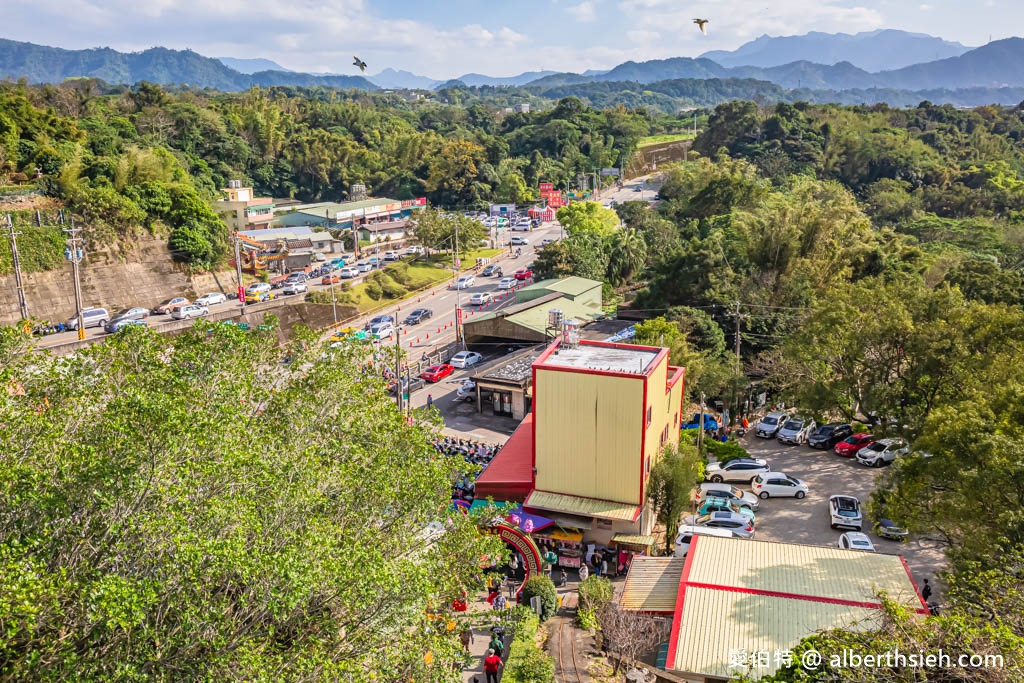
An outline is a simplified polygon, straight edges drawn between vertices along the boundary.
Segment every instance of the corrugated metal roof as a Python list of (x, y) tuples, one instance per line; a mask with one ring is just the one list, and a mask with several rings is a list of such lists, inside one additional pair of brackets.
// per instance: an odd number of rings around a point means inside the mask
[(613, 542), (623, 544), (641, 546), (650, 546), (655, 544), (656, 538), (650, 535), (615, 534), (612, 539)]
[(683, 558), (671, 558), (636, 556), (632, 560), (619, 603), (623, 609), (650, 612), (672, 612), (675, 608), (677, 595), (685, 561)]
[(570, 296), (577, 296), (591, 290), (603, 286), (600, 282), (576, 276), (571, 276), (562, 278), (542, 280), (523, 289), (526, 290), (545, 290), (564, 293)]
[(561, 310), (565, 319), (572, 318), (577, 320), (582, 324), (601, 318), (605, 315), (601, 309), (583, 305), (565, 297), (561, 297), (554, 301), (532, 307), (526, 310), (507, 316), (507, 320), (516, 324), (538, 332), (544, 333), (548, 325), (548, 314), (551, 309)]
[[(864, 629), (874, 626), (881, 613), (875, 609), (730, 591), (687, 587), (685, 594), (675, 658), (670, 664), (671, 669), (714, 676), (729, 677), (747, 673), (756, 678), (774, 673), (780, 667), (773, 653), (791, 650), (804, 637), (819, 630), (838, 627)], [(747, 654), (758, 652), (769, 652), (765, 667), (745, 668), (730, 667), (730, 651), (745, 650)], [(774, 570), (770, 567), (765, 567), (766, 573)]]
[(638, 516), (639, 506), (617, 502), (559, 494), (550, 492), (534, 490), (525, 502), (525, 506), (582, 516), (631, 522)]
[(836, 548), (702, 536), (698, 540), (691, 568), (687, 579), (688, 583), (700, 583), (754, 590), (851, 601), (878, 603), (874, 593), (885, 590), (889, 598), (916, 607), (921, 606), (914, 586), (900, 556), (844, 550)]

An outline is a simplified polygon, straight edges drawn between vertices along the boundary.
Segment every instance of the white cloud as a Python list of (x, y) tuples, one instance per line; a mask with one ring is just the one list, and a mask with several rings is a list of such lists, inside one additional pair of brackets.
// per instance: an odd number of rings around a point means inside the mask
[(597, 16), (595, 3), (591, 0), (585, 0), (574, 6), (567, 7), (566, 11), (577, 21), (583, 23), (591, 23), (597, 21)]
[(923, 11), (928, 11), (933, 9), (933, 6), (928, 4), (919, 4), (919, 9)]

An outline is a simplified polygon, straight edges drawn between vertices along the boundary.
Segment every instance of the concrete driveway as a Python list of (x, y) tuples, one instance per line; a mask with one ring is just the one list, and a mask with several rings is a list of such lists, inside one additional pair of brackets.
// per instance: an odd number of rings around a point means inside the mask
[[(805, 446), (780, 445), (775, 439), (761, 439), (750, 434), (740, 441), (754, 457), (766, 458), (773, 471), (785, 473), (805, 481), (810, 489), (806, 499), (776, 498), (763, 500), (756, 518), (756, 539), (763, 540), (836, 547), (839, 537), (845, 530), (831, 530), (827, 499), (834, 494), (854, 495), (866, 506), (873, 489), (876, 477), (885, 477), (886, 468), (875, 469), (859, 465), (855, 459), (837, 456), (831, 451), (816, 450)], [(903, 556), (919, 585), (924, 578), (933, 579), (935, 572), (943, 567), (945, 562), (941, 551), (932, 544), (912, 537), (908, 542), (900, 543), (879, 538), (872, 529), (875, 521), (866, 519), (864, 529), (871, 539), (877, 552)]]

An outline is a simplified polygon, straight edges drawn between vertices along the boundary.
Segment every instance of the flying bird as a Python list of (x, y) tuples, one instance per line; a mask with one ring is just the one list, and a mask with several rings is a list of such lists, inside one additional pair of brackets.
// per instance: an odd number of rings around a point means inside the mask
[(694, 24), (698, 25), (699, 29), (702, 33), (702, 34), (707, 35), (707, 30), (706, 26), (709, 20), (700, 18), (696, 18), (692, 20)]
[(367, 65), (364, 61), (360, 60), (358, 56), (354, 56), (354, 60), (353, 65), (359, 67), (362, 73), (365, 73)]

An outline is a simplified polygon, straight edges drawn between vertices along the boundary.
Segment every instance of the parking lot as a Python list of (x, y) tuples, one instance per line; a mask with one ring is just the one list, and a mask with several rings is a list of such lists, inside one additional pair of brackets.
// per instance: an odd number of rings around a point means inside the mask
[[(777, 498), (763, 500), (756, 518), (756, 536), (758, 540), (787, 542), (835, 547), (843, 530), (831, 530), (827, 498), (835, 493), (856, 496), (865, 506), (870, 498), (876, 476), (884, 476), (886, 468), (874, 469), (857, 464), (856, 459), (837, 456), (831, 451), (816, 450), (804, 445), (794, 446), (782, 445), (774, 439), (761, 439), (749, 434), (740, 441), (753, 457), (765, 458), (773, 471), (783, 472), (807, 483), (810, 491), (805, 499)], [(944, 564), (942, 552), (932, 544), (913, 538), (904, 543), (881, 539), (873, 532), (874, 521), (865, 516), (864, 532), (871, 538), (877, 552), (903, 555), (918, 584), (925, 578), (931, 579)]]

